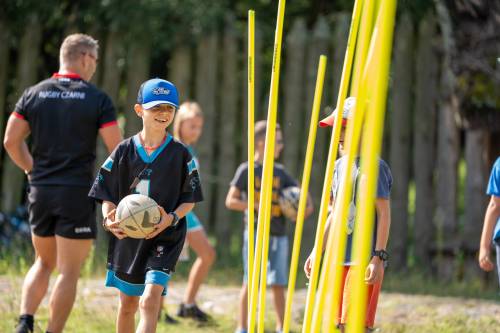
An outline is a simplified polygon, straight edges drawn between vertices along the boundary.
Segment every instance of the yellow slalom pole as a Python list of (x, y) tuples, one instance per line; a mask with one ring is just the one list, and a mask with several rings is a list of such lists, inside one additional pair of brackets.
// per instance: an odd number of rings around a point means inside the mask
[(306, 152), (304, 169), (302, 177), (302, 182), (297, 216), (291, 262), (290, 267), (288, 290), (287, 294), (283, 332), (288, 333), (290, 328), (292, 306), (297, 274), (297, 269), (299, 257), (306, 206), (307, 206), (309, 184), (312, 166), (312, 161), (314, 153), (314, 147), (316, 139), (317, 126), (321, 104), (327, 60), (325, 55), (320, 56), (314, 98)]
[[(254, 210), (255, 180), (254, 175), (255, 171), (254, 150), (255, 149), (254, 144), (255, 103), (254, 99), (255, 93), (255, 79), (254, 75), (255, 71), (254, 63), (255, 51), (255, 12), (249, 9), (248, 14), (248, 153), (247, 157), (248, 159), (248, 211), (247, 215), (248, 219), (247, 223), (248, 229), (248, 254), (247, 252), (248, 263), (247, 268), (248, 290), (252, 290), (253, 286), (252, 273), (253, 269), (254, 247), (254, 229), (255, 225), (254, 216)], [(248, 297), (248, 307), (250, 303)]]
[[(254, 332), (257, 301), (258, 280), (260, 268), (260, 264), (263, 254), (267, 254), (268, 242), (263, 242), (264, 233), (269, 234), (270, 227), (272, 189), (273, 182), (274, 152), (277, 112), (281, 51), (283, 25), (286, 0), (280, 0), (278, 6), (277, 22), (276, 27), (270, 93), (267, 122), (266, 137), (262, 180), (260, 198), (260, 204), (258, 216), (257, 241), (253, 273), (253, 288), (250, 300), (250, 309), (249, 332)], [(265, 312), (265, 296), (266, 284), (267, 264), (262, 268), (265, 274), (260, 282), (261, 288), (261, 299), (259, 313)], [(259, 320), (259, 331), (263, 331), (264, 325), (263, 320)], [(265, 255), (265, 262), (267, 263), (267, 255)]]
[(379, 165), (378, 159), (380, 155), (383, 134), (389, 71), (396, 11), (396, 0), (384, 0), (381, 4), (377, 19), (376, 36), (372, 39), (371, 56), (376, 57), (374, 69), (375, 74), (373, 79), (375, 83), (368, 114), (362, 150), (361, 173), (366, 176), (366, 191), (360, 199), (359, 214), (355, 225), (354, 248), (354, 259), (360, 264), (355, 276), (352, 298), (353, 305), (348, 315), (348, 321), (347, 332), (352, 333), (363, 332), (364, 328), (366, 312), (366, 284), (364, 280), (364, 269), (368, 264), (371, 248), (374, 220), (374, 211)]
[(356, 47), (356, 56), (355, 58), (353, 75), (351, 85), (351, 96), (357, 96), (361, 78), (365, 65), (368, 48), (373, 29), (373, 18), (375, 6), (375, 0), (370, 0), (365, 3), (363, 10), (361, 18), (362, 26), (360, 27), (358, 43)]
[[(315, 245), (313, 251), (313, 255), (311, 275), (307, 294), (306, 305), (302, 330), (303, 333), (310, 333), (314, 307), (316, 296), (316, 288), (319, 272), (319, 264), (321, 260), (323, 245), (323, 237), (328, 210), (335, 160), (337, 155), (342, 120), (342, 112), (338, 112), (332, 134), (330, 142), (327, 165), (326, 169), (318, 219), (318, 224), (315, 239)], [(356, 0), (354, 6), (347, 46), (344, 61), (338, 97), (336, 105), (338, 110), (343, 110), (345, 100), (351, 76), (352, 66), (356, 43), (360, 19), (360, 15), (364, 0)]]
[(259, 296), (258, 303), (259, 301), (258, 310), (258, 333), (264, 333), (265, 319), (265, 313), (267, 281), (267, 268), (268, 256), (270, 237), (270, 221), (272, 217), (272, 188), (266, 195), (266, 200), (269, 204), (270, 210), (265, 212), (264, 232), (262, 253), (261, 262), (261, 268), (260, 283)]

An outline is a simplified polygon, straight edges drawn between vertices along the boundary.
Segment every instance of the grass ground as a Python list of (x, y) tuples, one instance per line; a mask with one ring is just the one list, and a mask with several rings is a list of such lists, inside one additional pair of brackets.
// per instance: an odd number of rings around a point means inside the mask
[[(446, 283), (438, 281), (418, 272), (408, 272), (404, 274), (388, 271), (386, 276), (377, 314), (376, 325), (385, 333), (500, 333), (500, 305), (496, 281), (486, 285), (479, 280), (475, 281)], [(180, 324), (173, 326), (161, 322), (158, 327), (158, 333), (171, 333), (178, 332), (189, 333), (234, 332), (238, 293), (241, 282), (241, 267), (235, 264), (230, 267), (217, 267), (210, 272), (207, 284), (203, 286), (199, 296), (199, 305), (213, 315), (214, 321), (207, 325), (200, 326), (189, 320), (180, 320)], [(77, 300), (64, 332), (78, 333), (89, 332), (101, 333), (114, 331), (117, 301), (115, 290), (103, 287), (104, 263), (88, 260), (83, 270)], [(17, 315), (22, 278), (29, 265), (30, 259), (23, 260), (26, 256), (11, 255), (0, 259), (0, 332), (12, 332)], [(184, 286), (190, 264), (180, 264), (169, 289), (167, 305), (170, 314), (174, 314), (182, 297)], [(296, 298), (294, 300), (292, 332), (300, 333), (305, 301), (305, 279), (303, 274), (298, 275)], [(47, 300), (45, 299), (36, 317), (38, 332), (44, 332), (48, 316)], [(272, 301), (268, 297), (266, 313), (266, 332), (273, 332), (274, 316)]]
[[(481, 298), (446, 297), (433, 295), (409, 294), (390, 292), (383, 292), (380, 299), (376, 322), (382, 333), (491, 333), (500, 332), (500, 302)], [(87, 332), (114, 332), (114, 320), (116, 313), (116, 294), (114, 290), (102, 286), (103, 277), (94, 277), (82, 278), (79, 288), (78, 298), (66, 328), (66, 332), (82, 333)], [(238, 288), (237, 284), (223, 286), (211, 284), (203, 287), (199, 299), (199, 304), (213, 315), (214, 319), (212, 323), (201, 326), (189, 320), (180, 320), (180, 324), (176, 325), (159, 324), (158, 332), (163, 333), (183, 332), (188, 333), (233, 332), (235, 328), (235, 320)], [(17, 315), (20, 286), (23, 280), (17, 275), (0, 275), (0, 332), (11, 332)], [(300, 323), (304, 307), (305, 289), (300, 289), (296, 294), (294, 309), (292, 331), (300, 333)], [(183, 292), (184, 286), (183, 282), (174, 282), (169, 289), (168, 307), (170, 314), (174, 314)], [(38, 328), (37, 332), (43, 332), (48, 316), (47, 302), (45, 299), (36, 318)], [(270, 299), (268, 298), (266, 316), (266, 332), (273, 332), (274, 316)], [(393, 289), (398, 283), (388, 280), (389, 287)], [(412, 285), (411, 279), (407, 281)]]

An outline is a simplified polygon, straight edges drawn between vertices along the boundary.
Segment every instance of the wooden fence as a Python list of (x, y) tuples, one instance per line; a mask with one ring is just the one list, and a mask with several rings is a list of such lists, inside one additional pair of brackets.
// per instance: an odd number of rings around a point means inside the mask
[[(467, 130), (459, 128), (455, 119), (457, 104), (450, 93), (445, 74), (450, 65), (443, 52), (438, 20), (430, 13), (416, 27), (407, 15), (400, 16), (396, 30), (384, 156), (391, 166), (394, 179), (392, 193), (392, 222), (390, 244), (392, 267), (402, 270), (408, 266), (409, 258), (420, 267), (435, 271), (442, 277), (449, 279), (464, 275), (477, 275), (473, 255), (478, 247), (483, 216), (486, 205), (485, 186), (495, 150), (491, 145), (494, 135), (482, 129)], [(211, 235), (215, 236), (220, 259), (239, 254), (243, 224), (242, 215), (227, 211), (223, 202), (236, 167), (246, 158), (246, 36), (236, 29), (235, 18), (228, 14), (224, 30), (207, 32), (194, 44), (181, 44), (166, 55), (161, 66), (165, 66), (166, 78), (178, 84), (181, 100), (194, 99), (200, 103), (205, 114), (204, 132), (197, 147), (200, 159), (205, 201), (195, 208)], [(281, 161), (298, 180), (301, 175), (319, 55), (324, 53), (329, 59), (322, 108), (335, 103), (350, 20), (350, 13), (339, 13), (328, 18), (320, 17), (309, 28), (301, 17), (290, 23), (284, 41), (281, 88), (278, 115), (286, 143)], [(138, 131), (141, 123), (132, 110), (140, 83), (159, 74), (151, 71), (153, 50), (156, 46), (144, 38), (124, 45), (121, 33), (112, 29), (100, 35), (100, 65), (93, 81), (108, 93), (118, 107), (125, 135), (130, 136)], [(7, 117), (24, 88), (47, 76), (58, 68), (45, 68), (40, 61), (42, 49), (42, 24), (31, 17), (22, 36), (11, 36), (8, 27), (0, 21), (0, 44), (7, 40), (15, 40), (16, 59), (11, 59), (8, 47), (0, 47), (0, 123), (2, 132)], [(3, 211), (10, 212), (23, 201), (24, 176), (3, 152), (1, 207)], [(256, 54), (256, 119), (263, 119), (267, 111), (268, 78), (270, 71), (262, 55), (272, 47), (263, 43), (262, 32), (257, 31)], [(318, 133), (310, 192), (318, 209), (325, 170), (330, 131), (321, 128)], [(303, 253), (310, 251), (314, 239), (316, 214), (305, 222)], [(101, 142), (98, 148), (98, 165), (104, 160), (107, 154)], [(465, 254), (465, 270), (457, 269), (459, 253)], [(466, 170), (464, 183), (459, 186), (459, 164)]]

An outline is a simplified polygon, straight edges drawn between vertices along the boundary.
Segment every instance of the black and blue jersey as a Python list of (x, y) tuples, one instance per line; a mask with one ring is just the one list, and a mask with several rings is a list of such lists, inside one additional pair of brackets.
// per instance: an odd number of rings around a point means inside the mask
[[(89, 196), (99, 201), (109, 201), (117, 205), (122, 198), (132, 193), (138, 193), (149, 196), (153, 199), (168, 212), (174, 211), (181, 203), (194, 203), (202, 200), (202, 193), (196, 164), (186, 147), (168, 134), (162, 145), (150, 155), (146, 154), (138, 134), (121, 142), (103, 164), (90, 191)], [(114, 237), (110, 238), (108, 254), (108, 269), (126, 275), (126, 279), (132, 282), (143, 277), (148, 270), (160, 270), (166, 272), (173, 271), (184, 242), (186, 231), (186, 218), (182, 218), (176, 226), (170, 226), (153, 239), (137, 239), (127, 238), (120, 240)]]

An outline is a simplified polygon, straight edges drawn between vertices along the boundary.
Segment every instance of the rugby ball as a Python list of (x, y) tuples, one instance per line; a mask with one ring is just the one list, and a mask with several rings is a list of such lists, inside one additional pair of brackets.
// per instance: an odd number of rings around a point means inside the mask
[(299, 205), (300, 193), (300, 188), (295, 186), (291, 186), (293, 187), (288, 187), (282, 190), (279, 200), (279, 204), (283, 215), (289, 219), (294, 220), (297, 218), (297, 214)]
[(141, 194), (132, 194), (123, 198), (119, 203), (116, 210), (116, 214), (115, 218), (120, 221), (119, 225), (128, 237), (140, 239), (145, 237), (154, 230), (155, 224), (159, 223), (161, 219), (161, 214), (157, 203), (149, 197)]

